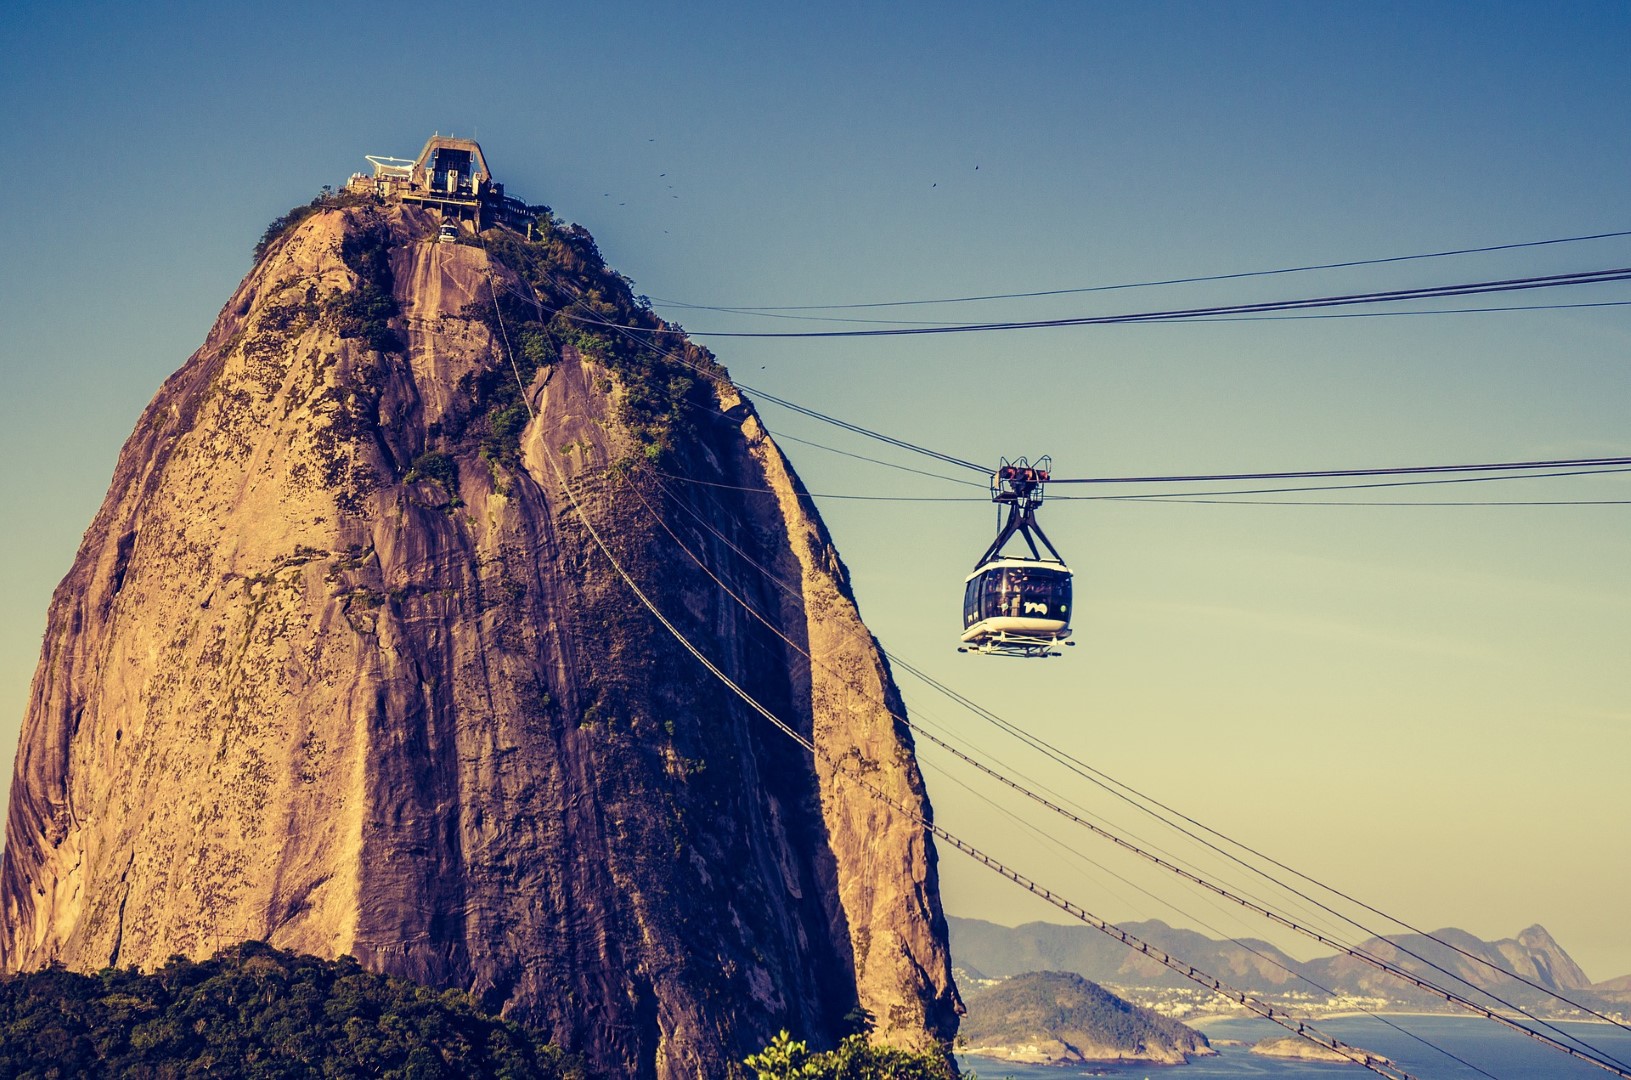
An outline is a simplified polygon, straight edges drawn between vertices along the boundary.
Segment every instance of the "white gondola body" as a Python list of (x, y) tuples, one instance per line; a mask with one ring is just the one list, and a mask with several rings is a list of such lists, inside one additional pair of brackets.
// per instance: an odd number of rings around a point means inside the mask
[(1062, 562), (1017, 558), (999, 558), (983, 564), (965, 579), (964, 631), (960, 637), (965, 646), (976, 651), (1038, 656), (1052, 655), (1051, 647), (1069, 637), (1072, 596), (1072, 573)]

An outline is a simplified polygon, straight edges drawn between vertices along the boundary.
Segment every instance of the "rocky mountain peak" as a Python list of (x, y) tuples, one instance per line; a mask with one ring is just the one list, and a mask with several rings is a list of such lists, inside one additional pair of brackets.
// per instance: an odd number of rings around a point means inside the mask
[(1521, 931), (1514, 940), (1498, 942), (1496, 946), (1507, 960), (1516, 966), (1511, 969), (1520, 972), (1525, 965), (1533, 972), (1533, 978), (1542, 985), (1564, 991), (1589, 989), (1592, 984), (1578, 965), (1563, 949), (1543, 926), (1536, 924)]
[[(713, 359), (639, 305), (584, 232), (540, 211), (529, 236), (499, 226), (442, 243), (434, 210), (346, 195), (285, 222), (196, 353), (160, 388), (121, 453), (108, 495), (54, 599), (18, 752), (0, 881), (0, 959), (5, 969), (146, 967), (253, 939), (469, 991), (617, 1076), (724, 1076), (782, 1026), (818, 1043), (836, 1041), (863, 1011), (881, 1042), (922, 1049), (950, 1040), (957, 1020), (931, 839), (920, 824), (867, 796), (854, 774), (926, 816), (930, 809), (887, 666), (856, 610), (838, 554), (790, 466)], [(814, 759), (734, 699), (637, 603), (586, 526), (675, 623), (736, 682), (824, 750)], [(595, 324), (645, 326), (653, 349)]]

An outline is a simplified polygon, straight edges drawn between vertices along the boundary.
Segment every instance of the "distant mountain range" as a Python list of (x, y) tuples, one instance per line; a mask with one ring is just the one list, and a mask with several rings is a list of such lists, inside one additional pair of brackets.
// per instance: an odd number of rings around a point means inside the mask
[[(1360, 948), (1403, 970), (1448, 987), (1493, 1009), (1505, 1002), (1555, 1018), (1574, 1012), (1547, 991), (1555, 991), (1598, 1012), (1624, 1013), (1631, 1008), (1631, 975), (1594, 985), (1544, 928), (1535, 924), (1512, 938), (1489, 943), (1455, 927), (1434, 931), (1434, 939), (1415, 934), (1366, 940)], [(1311, 1004), (1334, 999), (1382, 999), (1388, 1007), (1421, 1010), (1450, 1008), (1443, 998), (1415, 988), (1358, 959), (1338, 954), (1301, 963), (1263, 940), (1220, 941), (1154, 920), (1120, 924), (1131, 934), (1233, 986), (1272, 999), (1297, 999)], [(1154, 960), (1093, 929), (1037, 922), (1015, 927), (949, 916), (953, 961), (970, 982), (1034, 971), (1069, 971), (1114, 988), (1138, 1002), (1153, 997), (1133, 990), (1179, 990), (1195, 985)], [(1528, 986), (1485, 965), (1495, 965), (1535, 984)]]

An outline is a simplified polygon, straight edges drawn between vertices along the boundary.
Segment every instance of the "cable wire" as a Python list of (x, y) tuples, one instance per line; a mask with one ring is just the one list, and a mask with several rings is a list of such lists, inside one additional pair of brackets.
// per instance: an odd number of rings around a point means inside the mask
[[(733, 601), (812, 665), (819, 665), (831, 675), (843, 681), (846, 686), (883, 707), (891, 718), (956, 758), (1007, 785), (1035, 797), (1025, 786), (1015, 784), (1001, 773), (987, 767), (925, 729), (921, 721), (913, 719), (851, 683), (846, 677), (822, 665), (814, 656), (783, 632), (725, 582), (684, 542), (655, 510), (631, 478), (625, 475), (625, 483), (641, 502), (648, 514), (669, 536), (672, 541)], [(1171, 907), (1187, 919), (1219, 934), (1223, 933), (1202, 920), (1167, 901), (1161, 900), (1147, 890), (1051, 835), (1042, 832), (954, 777), (954, 782), (1049, 844), (1084, 861), (1156, 902)], [(1367, 1009), (1360, 1009), (1366, 1014), (1404, 1035), (1493, 1080), (1490, 1073), (1420, 1036)], [(1302, 973), (1288, 968), (1240, 939), (1223, 935), (1225, 939), (1330, 997), (1336, 993)], [(701, 519), (696, 518), (734, 551), (786, 591), (793, 593), (792, 589), (745, 554), (731, 541)], [(658, 480), (658, 486), (673, 502), (696, 517), (695, 512), (678, 500)], [(1206, 885), (1207, 890), (1240, 904), (1240, 899), (1214, 886)], [(1147, 853), (1116, 838), (1117, 843), (1148, 857)], [(1186, 879), (1199, 885), (1203, 880), (1196, 875), (1184, 874)], [(1109, 838), (1112, 833), (1093, 827), (1098, 834)], [(1156, 859), (1158, 864), (1171, 870), (1171, 865)], [(1263, 910), (1247, 903), (1248, 908), (1258, 911)], [(1087, 824), (1078, 818), (1072, 818), (1078, 823)], [(1357, 955), (1349, 948), (1342, 951)]]
[(1359, 477), (1478, 472), (1508, 472), (1525, 470), (1609, 466), (1631, 466), (1631, 456), (1605, 456), (1592, 458), (1534, 460), (1457, 464), (1234, 473), (1066, 478), (1049, 477), (1047, 484), (1092, 484), (1194, 482), (1231, 482), (1251, 480)]
[[(999, 772), (990, 768), (942, 740), (930, 732), (924, 731), (921, 727), (905, 716), (896, 716), (900, 721), (924, 738), (993, 778), (1034, 800), (1072, 821), (1119, 845), (1208, 890), (1241, 904), (1283, 926), (1310, 937), (1324, 945), (1335, 949), (1423, 989), (1444, 997), (1447, 1001), (1494, 1020), (1565, 1052), (1575, 1053), (1573, 1048), (1559, 1043), (1554, 1045), (1555, 1041), (1521, 1025), (1504, 1020), (1497, 1014), (1463, 995), (1452, 993), (1426, 980), (1421, 979), (1381, 960), (1366, 950), (1352, 947), (1283, 917), (1259, 904), (1250, 903), (1193, 874), (1174, 867), (1166, 861), (1156, 857), (1093, 823), (1085, 820), (1042, 798), (1024, 785), (1017, 784)], [(1532, 1020), (1563, 1038), (1585, 1047), (1589, 1054), (1579, 1055), (1582, 1059), (1612, 1069), (1616, 1065), (1623, 1065), (1584, 1041), (1557, 1027), (1493, 993), (1468, 981), (1458, 974), (1439, 965), (1409, 949), (1394, 943), (1400, 951), (1433, 969), (1465, 985), (1470, 989), (1486, 996), (1498, 1004), (1508, 1008)], [(703, 519), (697, 518), (700, 523), (773, 581), (781, 584), (784, 589), (791, 590), (768, 570), (755, 562)], [(1554, 991), (1501, 968), (1495, 970), (1585, 1011), (1594, 1012)], [(1291, 890), (1293, 894), (1309, 900), (1330, 913), (1338, 916), (1350, 924), (1375, 936), (1382, 936), (1359, 924), (1300, 892)], [(659, 519), (659, 523), (666, 529), (679, 547), (701, 566), (701, 560)], [(733, 599), (753, 613), (753, 609), (715, 576), (714, 580)], [(898, 664), (927, 681), (933, 681), (897, 657), (891, 656), (891, 661)], [(1227, 853), (1204, 841), (1200, 841), (1212, 850), (1231, 858)], [(697, 517), (682, 501), (674, 499), (675, 504)], [(1268, 878), (1273, 883), (1282, 888), (1286, 888), (1284, 883)], [(1186, 830), (1179, 830), (1193, 839), (1200, 840)], [(1241, 863), (1260, 875), (1262, 871)], [(762, 616), (757, 616), (765, 625), (771, 626)], [(1425, 935), (1434, 940), (1440, 940), (1432, 935)], [(1613, 1063), (1605, 1066), (1603, 1059)], [(703, 565), (704, 572), (712, 573)], [(797, 650), (796, 643), (788, 642)], [(773, 632), (780, 633), (772, 627)]]
[[(1568, 1046), (1557, 1043), (1538, 1033), (1499, 1016), (1491, 1011), (1483, 1009), (1475, 1004), (1463, 998), (1454, 997), (1448, 992), (1443, 991), (1442, 988), (1434, 986), (1430, 983), (1418, 979), (1404, 972), (1388, 968), (1373, 960), (1379, 966), (1383, 966), (1384, 971), (1389, 969), (1390, 973), (1414, 983), (1424, 989), (1428, 989), (1436, 993), (1443, 993), (1447, 1000), (1455, 1001), (1459, 1004), (1463, 1004), (1466, 1007), (1470, 1007), (1477, 1011), (1479, 1011), (1491, 1018), (1508, 1025), (1521, 1032), (1552, 1046), (1557, 1049), (1610, 1070), (1611, 1071), (1620, 1072), (1620, 1075), (1631, 1076), (1631, 1073), (1626, 1072), (1622, 1072), (1611, 1065), (1606, 1064), (1601, 1060), (1581, 1053)], [(655, 608), (645, 596), (638, 589), (633, 582), (619, 567), (619, 573), (623, 575), (628, 584), (634, 589), (644, 603), (651, 608), (653, 614), (657, 616), (670, 630), (675, 632), (677, 636), (680, 636), (683, 643), (697, 655), (698, 659), (708, 666), (717, 675), (719, 675), (723, 680), (724, 676), (719, 671), (711, 666), (701, 654), (696, 652), (695, 648), (679, 634)], [(560, 477), (563, 487), (565, 487), (569, 494), (573, 499), (575, 505), (576, 503), (575, 493), (571, 491), (570, 485), (565, 483), (564, 474), (561, 474), (559, 465), (552, 460), (552, 464)], [(610, 552), (600, 542), (598, 535), (593, 533), (592, 526), (585, 520), (586, 527), (590, 528), (592, 535), (595, 535), (595, 539), (609, 559), (611, 558)], [(744, 696), (744, 700), (748, 700), (752, 704), (751, 698), (747, 698), (742, 691), (727, 679), (725, 679), (726, 683), (740, 695)], [(501, 330), (502, 328), (502, 312), (498, 310), (496, 302), (496, 294), (494, 298), (495, 304), (495, 312), (500, 322)], [(511, 360), (512, 367), (515, 371), (518, 383), (520, 382), (519, 370), (515, 367), (512, 355)], [(1299, 929), (1293, 924), (1286, 920), (1286, 925), (1294, 929)], [(956, 846), (960, 846), (960, 849), (969, 850), (959, 842), (955, 842)], [(532, 413), (530, 402), (527, 403), (529, 415)], [(1334, 943), (1320, 939), (1324, 944), (1333, 945)], [(1273, 918), (1272, 913), (1265, 911), (1259, 913), (1269, 915)], [(506, 348), (508, 351), (507, 333), (505, 336)], [(1270, 1014), (1268, 1018), (1272, 1018), (1272, 1010), (1270, 1010)], [(968, 759), (971, 763), (976, 764), (972, 759)], [(1351, 950), (1344, 950), (1350, 952), (1350, 955), (1354, 955)], [(930, 829), (935, 829), (936, 827), (929, 825)], [(491, 269), (489, 264), (489, 275), (491, 275)], [(1012, 877), (1012, 873), (1004, 875)], [(1239, 902), (1238, 898), (1232, 897), (1230, 899), (1235, 899)], [(522, 387), (524, 397), (525, 388)], [(1242, 996), (1242, 1003), (1246, 999)], [(1126, 841), (1117, 841), (1124, 844)], [(1024, 790), (1021, 786), (1018, 790)], [(1200, 883), (1198, 877), (1195, 880)], [(1499, 997), (1494, 1000), (1500, 1001)], [(1012, 783), (1010, 780), (1004, 782)], [(1079, 823), (1087, 824), (1084, 821)], [(1042, 800), (1045, 804), (1047, 800)], [(1493, 998), (1495, 995), (1489, 995)], [(1036, 797), (1033, 793), (1032, 797)], [(1552, 1025), (1544, 1025), (1549, 1027)], [(1146, 852), (1146, 857), (1149, 857)], [(1194, 969), (1191, 969), (1192, 974)], [(940, 831), (936, 829), (937, 833)]]
[[(1076, 918), (1119, 940), (1194, 982), (1231, 997), (1253, 1013), (1382, 1075), (1399, 1080), (1416, 1080), (1412, 1075), (1322, 1033), (1306, 1022), (1294, 1022), (1283, 1011), (1277, 1016), (1273, 1006), (1234, 988), (1126, 933), (957, 837), (913, 809), (899, 803), (852, 768), (847, 760), (835, 759), (756, 700), (704, 655), (663, 613), (620, 564), (585, 513), (555, 456), (545, 446), (542, 450), (582, 524), (609, 563), (642, 605), (696, 660), (738, 698), (814, 757), (820, 757), (833, 771), (845, 773), (854, 784), (920, 828)], [(531, 421), (537, 419), (511, 355), (511, 362)], [(502, 327), (502, 312), (495, 307), (495, 313)], [(488, 274), (492, 274), (489, 255)]]
[[(1494, 972), (1513, 979), (1600, 1020), (1629, 1031), (1627, 1025), (1547, 987), (1500, 966), (1433, 934), (1295, 869), (1223, 833), (1118, 780), (996, 714), (968, 698), (893, 653), (886, 653), (893, 665), (905, 671), (1091, 783), (1161, 821), (1227, 859), (1358, 929), (1379, 938), (1385, 936), (1187, 830), (1141, 804), (1141, 800), (1306, 882), (1457, 953)], [(1402, 952), (1470, 986), (1475, 985), (1393, 942)]]
[[(1573, 472), (1404, 481), (1364, 484), (1326, 485), (1199, 492), (1154, 492), (1126, 495), (1054, 496), (1051, 501), (1133, 502), (1144, 503), (1238, 505), (1470, 506), (1627, 505), (1631, 500), (1597, 500), (1435, 501), (1391, 502), (1359, 500), (1341, 501), (1283, 501), (1219, 498), (1215, 496), (1358, 490), (1415, 486), (1435, 486), (1449, 484), (1622, 473), (1625, 469), (1602, 469)], [(810, 497), (839, 500), (908, 503), (990, 503), (988, 496), (906, 496), (804, 491)], [(667, 478), (692, 485), (760, 494), (775, 495), (773, 489), (705, 480), (663, 472)]]
[[(1113, 315), (953, 324), (944, 326), (883, 328), (850, 330), (771, 331), (689, 331), (690, 336), (710, 338), (820, 339), (909, 336), (1187, 320), (1207, 317), (1322, 308), (1523, 291), (1631, 280), (1631, 266), (1590, 271), (1362, 293), (1344, 294), (1289, 300), (1180, 309), (1162, 309)], [(597, 317), (578, 320), (601, 327), (621, 326)], [(626, 330), (648, 334), (658, 332), (645, 327), (623, 326)]]
[(1284, 275), (1315, 271), (1381, 265), (1465, 255), (1543, 247), (1630, 236), (1631, 229), (1536, 241), (1516, 242), (1397, 256), (1303, 265), (1265, 270), (1172, 278), (1118, 284), (930, 299), (820, 305), (748, 306), (721, 306), (690, 303), (653, 297), (648, 299), (668, 307), (736, 313), (851, 310), (963, 303), (1059, 296)]
[[(659, 332), (674, 332), (664, 324), (658, 332), (639, 327), (645, 336), (619, 324), (606, 323), (602, 325), (635, 344), (722, 385), (729, 386), (829, 425), (946, 463), (990, 475), (989, 467), (882, 433), (799, 404), (743, 383), (733, 383), (722, 375), (707, 370), (653, 344), (650, 335)], [(1431, 472), (1512, 470), (1588, 463), (1631, 464), (1631, 457), (1563, 461), (1507, 462), (1465, 466), (1426, 466), (1357, 470), (1353, 469), (1251, 474), (1228, 474), (1137, 478), (1111, 477), (1074, 479), (1062, 478), (1058, 483), (1184, 482), (1268, 478), (1305, 478), (1374, 475), (1405, 475)], [(948, 501), (952, 500), (830, 494), (822, 497), (863, 501)], [(1203, 494), (1266, 494), (1333, 489), (1325, 488), (1293, 488), (1268, 491), (1215, 492)], [(569, 296), (575, 291), (545, 269), (539, 268), (554, 285)], [(515, 294), (543, 308), (535, 292), (530, 298), (512, 290)], [(1200, 497), (1201, 492), (1185, 497)]]
[[(984, 774), (1077, 825), (1213, 894), (1220, 896), (1278, 924), (1458, 1006), (1528, 1036), (1556, 1050), (1625, 1076), (1628, 1067), (1585, 1041), (1401, 945), (1391, 943), (1401, 952), (1583, 1048), (1584, 1052), (1509, 1019), (1475, 1001), (1389, 963), (1364, 949), (1346, 944), (1220, 886), (1149, 851), (1055, 803), (924, 729), (921, 724), (881, 703), (894, 718), (916, 734)], [(681, 549), (733, 600), (812, 663), (818, 662), (753, 608), (711, 570), (653, 510), (627, 476), (625, 481), (646, 506), (649, 513)], [(678, 500), (673, 500), (762, 573), (790, 593), (799, 595)], [(890, 654), (891, 663), (897, 663), (928, 681), (927, 677)], [(1341, 917), (1339, 913), (1294, 890), (1288, 890)], [(1503, 969), (1497, 969), (1545, 992), (1550, 991)], [(1350, 919), (1342, 918), (1353, 926), (1379, 936)], [(1227, 857), (1227, 853), (1201, 840), (1204, 845)], [(1283, 889), (1284, 883), (1266, 878)], [(1180, 828), (1185, 835), (1200, 839)]]

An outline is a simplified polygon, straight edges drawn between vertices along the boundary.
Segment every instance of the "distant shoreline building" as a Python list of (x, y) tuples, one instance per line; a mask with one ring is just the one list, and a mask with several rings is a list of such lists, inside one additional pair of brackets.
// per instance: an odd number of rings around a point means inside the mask
[(472, 222), (478, 231), (499, 223), (521, 229), (530, 224), (532, 215), (525, 202), (505, 195), (503, 185), (494, 180), (478, 142), (435, 134), (427, 141), (416, 160), (366, 154), (366, 159), (373, 167), (373, 174), (354, 173), (344, 188), (348, 193), (372, 195), (386, 200), (416, 203), (435, 210), (445, 222)]

